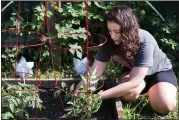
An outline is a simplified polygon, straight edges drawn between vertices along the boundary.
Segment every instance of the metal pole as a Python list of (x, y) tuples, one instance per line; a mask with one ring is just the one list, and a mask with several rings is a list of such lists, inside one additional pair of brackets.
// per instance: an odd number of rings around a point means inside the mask
[(5, 6), (4, 5), (4, 9), (3, 7), (1, 11), (2, 12), (10, 5), (15, 1), (11, 1)]

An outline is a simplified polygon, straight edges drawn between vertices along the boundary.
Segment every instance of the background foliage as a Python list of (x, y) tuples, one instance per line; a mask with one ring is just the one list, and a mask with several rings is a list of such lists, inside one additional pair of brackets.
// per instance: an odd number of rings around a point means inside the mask
[[(27, 2), (21, 2), (20, 13), (20, 22), (21, 23), (17, 24), (17, 20), (18, 2), (15, 2), (8, 7), (2, 14), (6, 15), (6, 17), (2, 17), (2, 21), (1, 28), (3, 29), (16, 28), (17, 26), (25, 30), (32, 30), (36, 32), (44, 32), (46, 36), (58, 36), (51, 40), (56, 45), (60, 45), (61, 47), (76, 48), (85, 48), (85, 43), (86, 35), (84, 34), (86, 25), (85, 18), (85, 2), (50, 2), (48, 5), (48, 9), (47, 14), (49, 25), (45, 26), (44, 22), (45, 10), (45, 6), (44, 2)], [(138, 18), (141, 28), (145, 29), (153, 34), (162, 50), (164, 51), (171, 60), (173, 64), (173, 68), (178, 77), (179, 75), (177, 69), (179, 69), (179, 44), (177, 40), (177, 31), (178, 27), (177, 20), (177, 16), (168, 14), (164, 16), (165, 22), (159, 16), (144, 0), (144, 2), (132, 1), (134, 2), (124, 1), (109, 1), (107, 2), (88, 2), (88, 24), (90, 33), (100, 33), (103, 22), (103, 17), (104, 13), (110, 10), (113, 6), (122, 5), (126, 5), (132, 8)], [(60, 61), (55, 64), (55, 67), (60, 68), (71, 65), (73, 56), (80, 58), (84, 57), (86, 55), (86, 51), (81, 49), (75, 50), (61, 51), (57, 54), (53, 54), (56, 61)], [(11, 49), (7, 48), (2, 48), (2, 54), (1, 58), (3, 63), (11, 63), (5, 66), (4, 67), (2, 63), (2, 71), (4, 75), (8, 71), (13, 71), (12, 63), (15, 62), (15, 48)], [(40, 56), (39, 52), (41, 47), (34, 47), (29, 49), (20, 49), (18, 52), (18, 59), (22, 55), (26, 57), (27, 61), (32, 61), (36, 62), (34, 71), (36, 71), (38, 61)], [(44, 72), (48, 69), (52, 69), (51, 59), (50, 57), (51, 53), (49, 51), (50, 48), (48, 44), (43, 45), (43, 50), (41, 64), (41, 71)], [(90, 35), (89, 33), (89, 45), (95, 45), (99, 44), (98, 36)], [(95, 50), (90, 48), (90, 60), (93, 61), (95, 54)], [(110, 67), (106, 70), (107, 75), (110, 75), (111, 68)], [(42, 43), (41, 38), (35, 40), (35, 42)], [(117, 68), (112, 71), (119, 71), (120, 74), (119, 68), (121, 69), (122, 69), (120, 65), (118, 69)], [(76, 33), (76, 32), (81, 34), (70, 34), (66, 35), (65, 33)], [(109, 65), (114, 66), (113, 64), (117, 64), (113, 62)], [(170, 8), (168, 8), (168, 13), (170, 13)], [(23, 31), (20, 35), (23, 36), (24, 35)], [(153, 2), (151, 3), (155, 4), (158, 2)], [(118, 73), (117, 74), (113, 77), (117, 77)], [(160, 12), (163, 13), (161, 8)], [(7, 39), (3, 39), (2, 41), (2, 42)], [(1, 36), (6, 38), (7, 36)], [(68, 70), (71, 67), (67, 67)], [(47, 31), (50, 30), (50, 33)], [(42, 28), (45, 27), (45, 29)], [(55, 49), (52, 50), (55, 51)]]
[[(2, 12), (1, 11), (2, 16), (1, 23), (1, 29), (13, 29), (18, 27), (23, 30), (31, 30), (38, 34), (43, 32), (47, 38), (49, 36), (54, 37), (51, 42), (57, 45), (67, 48), (80, 48), (80, 49), (76, 50), (58, 50), (52, 47), (53, 54), (51, 55), (55, 57), (54, 63), (55, 62), (56, 77), (70, 77), (75, 73), (71, 70), (72, 62), (72, 58), (75, 57), (81, 58), (86, 56), (86, 51), (81, 49), (85, 47), (85, 43), (86, 35), (84, 34), (85, 30), (86, 23), (85, 18), (85, 2), (49, 2), (47, 14), (49, 26), (44, 24), (45, 10), (45, 2), (35, 1), (27, 1), (21, 2), (20, 13), (20, 21), (17, 25), (17, 17), (18, 7), (19, 3), (15, 0), (11, 5)], [(169, 1), (150, 1), (157, 9), (166, 20), (162, 20), (156, 12), (144, 1), (107, 1), (105, 2), (88, 2), (88, 25), (90, 33), (100, 33), (103, 25), (103, 17), (104, 13), (110, 10), (114, 6), (121, 5), (125, 5), (131, 7), (134, 11), (139, 21), (141, 28), (145, 29), (151, 33), (156, 39), (160, 47), (167, 55), (171, 59), (173, 66), (174, 71), (179, 79), (179, 41), (179, 12), (179, 2)], [(14, 71), (13, 64), (15, 62), (16, 52), (19, 60), (22, 55), (29, 61), (34, 61), (35, 65), (33, 69), (35, 74), (37, 70), (37, 66), (40, 56), (41, 58), (40, 78), (53, 78), (54, 76), (52, 68), (52, 62), (49, 44), (44, 44), (42, 48), (43, 52), (41, 57), (40, 55), (40, 47), (22, 48), (17, 49), (15, 48), (1, 48), (2, 51), (1, 60), (2, 77), (14, 77), (6, 73)], [(149, 106), (148, 101), (144, 95), (141, 102), (135, 104), (131, 104), (127, 103), (124, 107), (124, 118), (129, 119), (141, 119), (151, 117), (150, 113), (152, 113)], [(31, 32), (19, 32), (18, 36), (21, 41), (23, 45), (42, 43), (42, 40), (41, 36), (37, 35), (34, 37)], [(108, 77), (118, 78), (123, 71), (123, 67), (114, 61), (112, 60), (105, 71), (105, 76)], [(16, 37), (15, 33), (7, 32), (1, 32), (1, 44), (10, 45), (15, 45)], [(99, 44), (98, 36), (92, 34), (88, 34), (90, 46)], [(176, 111), (172, 112), (168, 115), (167, 119), (178, 119), (178, 108)], [(95, 57), (96, 49), (90, 49), (90, 62), (92, 63)], [(12, 109), (14, 105), (8, 103), (3, 105), (5, 105), (3, 109)], [(3, 1), (1, 5), (2, 9), (6, 4), (7, 6), (8, 1)], [(12, 113), (6, 113), (5, 117), (9, 116), (9, 117), (13, 118)], [(64, 34), (69, 32), (72, 33), (76, 32), (79, 34)], [(3, 94), (7, 97), (14, 97), (12, 96), (6, 96), (6, 90)], [(33, 102), (29, 105), (33, 107)], [(10, 111), (19, 111), (17, 109), (16, 109)], [(47, 31), (50, 30), (50, 33)], [(27, 36), (26, 38), (23, 36)], [(24, 114), (22, 110), (23, 116)]]

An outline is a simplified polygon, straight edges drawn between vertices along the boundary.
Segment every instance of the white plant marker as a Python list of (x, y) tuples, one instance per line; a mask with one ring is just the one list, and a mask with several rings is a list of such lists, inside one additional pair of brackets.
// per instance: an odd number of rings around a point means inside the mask
[(79, 59), (73, 58), (73, 61), (74, 65), (73, 69), (76, 73), (78, 75), (82, 75), (86, 74), (87, 65), (88, 61), (87, 57), (85, 57), (85, 58), (81, 60)]
[(17, 74), (21, 79), (22, 80), (24, 81), (24, 85), (25, 83), (25, 77), (28, 76), (32, 76), (33, 72), (31, 69), (33, 68), (34, 64), (34, 62), (26, 62), (26, 59), (22, 56), (18, 63), (16, 63), (16, 70)]

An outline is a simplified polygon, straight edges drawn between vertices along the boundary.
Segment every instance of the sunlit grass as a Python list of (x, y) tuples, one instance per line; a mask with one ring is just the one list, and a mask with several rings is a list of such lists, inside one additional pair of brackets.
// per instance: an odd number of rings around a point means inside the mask
[[(127, 102), (123, 101), (122, 104), (123, 102), (123, 115), (124, 119), (129, 120), (127, 119), (136, 120), (141, 120), (146, 119), (148, 120), (155, 119), (153, 120), (158, 119), (155, 113), (152, 109), (150, 105), (149, 101), (147, 97), (147, 95), (141, 95), (138, 101), (134, 102)], [(165, 115), (165, 119), (178, 120), (178, 96), (177, 99), (177, 105), (174, 111), (170, 112), (166, 117)]]

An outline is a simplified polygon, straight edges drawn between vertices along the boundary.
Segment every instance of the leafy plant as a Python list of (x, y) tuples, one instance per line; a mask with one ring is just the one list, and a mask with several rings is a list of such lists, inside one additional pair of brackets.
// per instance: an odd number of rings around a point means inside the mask
[(119, 77), (123, 70), (122, 64), (121, 66), (118, 62), (117, 62), (112, 59), (111, 59), (109, 63), (107, 68), (105, 69), (104, 74), (105, 79), (106, 78), (110, 78), (112, 75), (113, 77), (112, 78), (114, 78), (118, 80)]
[(38, 94), (35, 93), (35, 87), (34, 85), (18, 83), (18, 85), (14, 85), (4, 82), (5, 84), (2, 88), (2, 94), (1, 92), (2, 102), (2, 119), (20, 119), (29, 118), (29, 114), (26, 110), (26, 108), (31, 108), (29, 107), (36, 108), (37, 108), (41, 110), (43, 108), (42, 104), (42, 100), (39, 98)]
[[(174, 70), (179, 77), (177, 70), (179, 68), (178, 59), (179, 49), (179, 45), (176, 39), (176, 32), (178, 28), (177, 20), (175, 15), (170, 14), (172, 10), (169, 5), (168, 14), (164, 15), (165, 11), (159, 10), (159, 6), (155, 8), (162, 13), (158, 14), (154, 8), (145, 1), (141, 2), (135, 1), (106, 1), (104, 2), (88, 2), (88, 25), (90, 33), (100, 33), (103, 25), (103, 21), (104, 13), (110, 10), (114, 6), (122, 5), (126, 5), (132, 8), (139, 19), (139, 21), (141, 28), (145, 29), (154, 35), (160, 47), (167, 55), (171, 59)], [(54, 26), (49, 25), (51, 29), (50, 37), (59, 36), (57, 37), (53, 38), (52, 42), (56, 45), (60, 45), (62, 47), (69, 48), (73, 48), (65, 51), (70, 52), (71, 56), (63, 52), (58, 57), (65, 60), (65, 62), (60, 62), (64, 65), (59, 65), (64, 66), (67, 64), (71, 64), (70, 58), (74, 56), (79, 58), (83, 57), (85, 53), (81, 48), (85, 48), (85, 42), (86, 38), (85, 29), (86, 25), (85, 16), (86, 18), (85, 5), (86, 5), (84, 1), (76, 2), (69, 2), (63, 1), (57, 2), (51, 1), (48, 7), (47, 18), (54, 21)], [(33, 2), (26, 8), (26, 2), (21, 2), (20, 14), (20, 18), (18, 26), (22, 29), (29, 30), (41, 31), (44, 23), (44, 15), (45, 17), (44, 10), (44, 3), (40, 2)], [(17, 20), (18, 2), (15, 2), (8, 7), (11, 8), (8, 12), (8, 16), (2, 20), (2, 29), (14, 28), (17, 27)], [(44, 45), (43, 50), (44, 51), (41, 63), (47, 63), (47, 66), (41, 64), (42, 68), (45, 68), (51, 64), (51, 61), (49, 61), (50, 55), (48, 46)], [(92, 41), (96, 46), (98, 40), (97, 36), (91, 35), (95, 39)], [(34, 51), (32, 50), (27, 51), (23, 54), (29, 54), (29, 51)], [(161, 15), (164, 17), (165, 21), (161, 20)], [(47, 29), (45, 28), (44, 34), (46, 35)], [(80, 34), (68, 34), (70, 33), (82, 33)], [(79, 48), (78, 50), (71, 50), (75, 48)], [(34, 58), (34, 63), (38, 60)], [(95, 56), (94, 53), (90, 56)], [(153, 2), (149, 2), (153, 4), (154, 6)], [(37, 51), (35, 47), (35, 51)]]
[[(136, 103), (130, 102), (124, 102), (123, 100), (123, 105), (124, 105), (123, 109), (124, 119), (138, 119), (136, 120), (141, 119), (150, 119), (149, 114), (150, 114), (153, 112), (151, 111), (152, 109), (149, 104), (149, 100), (148, 100), (146, 95), (141, 95), (139, 101), (134, 102)], [(146, 110), (150, 112), (147, 113), (145, 113), (147, 112), (142, 110), (146, 109)]]
[[(64, 69), (56, 71), (53, 71), (49, 69), (47, 69), (44, 73), (40, 72), (39, 74), (39, 78), (41, 79), (52, 78), (56, 77), (57, 78), (72, 78), (73, 77), (75, 73), (70, 69)], [(33, 77), (35, 77), (34, 75)]]
[[(33, 23), (30, 23), (30, 24), (32, 27), (32, 29), (42, 30), (44, 22), (44, 20), (45, 14), (47, 18), (48, 17), (49, 18), (53, 15), (52, 12), (48, 10), (47, 13), (47, 15), (46, 15), (45, 10), (45, 5), (44, 7), (43, 3), (39, 3), (41, 4), (35, 7), (34, 8), (34, 15), (36, 16), (36, 20), (35, 18), (33, 22), (35, 22)], [(37, 24), (33, 24), (35, 23), (36, 23)]]
[[(88, 84), (83, 84), (79, 90), (80, 93), (78, 95), (76, 94), (66, 94), (68, 95), (63, 97), (68, 97), (64, 99), (69, 102), (66, 103), (70, 106), (65, 109), (67, 112), (68, 110), (67, 117), (71, 118), (72, 117), (81, 117), (81, 119), (85, 119), (86, 117), (90, 117), (92, 113), (93, 113), (97, 112), (100, 107), (101, 103), (102, 105), (102, 100), (99, 94), (95, 94), (94, 92), (97, 88), (98, 86), (98, 82), (99, 80), (94, 73), (88, 73), (88, 76), (85, 76), (81, 75), (82, 80), (86, 82), (87, 83), (87, 77), (89, 77), (90, 81), (90, 86), (88, 86)], [(55, 96), (57, 96), (61, 94), (62, 93), (59, 89), (57, 92), (56, 90)], [(74, 84), (72, 84), (71, 88), (70, 86), (70, 91), (73, 91), (74, 89)], [(62, 87), (64, 87), (66, 86), (63, 82), (62, 85)]]
[(14, 59), (15, 61), (16, 55), (15, 53), (17, 52), (21, 54), (22, 52), (23, 54), (23, 49), (19, 48), (18, 50), (15, 48), (2, 48), (1, 51), (2, 49), (1, 59), (2, 61), (0, 62), (4, 64), (1, 66), (2, 70), (2, 76), (5, 77), (12, 76), (7, 73), (10, 72), (14, 71), (13, 63), (14, 64), (15, 63)]

